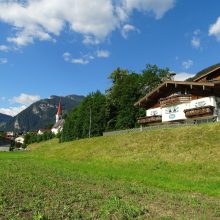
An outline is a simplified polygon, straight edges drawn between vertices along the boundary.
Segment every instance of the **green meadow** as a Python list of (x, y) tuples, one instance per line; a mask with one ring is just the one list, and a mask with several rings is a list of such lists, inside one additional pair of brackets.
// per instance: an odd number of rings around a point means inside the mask
[(198, 125), (168, 129), (156, 130), (79, 140), (67, 143), (59, 144), (57, 139), (30, 146), (26, 152), (18, 152), (0, 153), (0, 219), (32, 219), (36, 220), (45, 219), (161, 219), (220, 219), (220, 123)]

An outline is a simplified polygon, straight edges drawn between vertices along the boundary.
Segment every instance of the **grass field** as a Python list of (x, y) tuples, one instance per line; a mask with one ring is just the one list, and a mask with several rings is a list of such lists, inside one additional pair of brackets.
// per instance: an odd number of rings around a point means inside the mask
[(27, 152), (0, 153), (0, 219), (33, 219), (37, 220), (44, 219), (162, 219), (220, 219), (220, 124), (210, 124), (142, 132), (80, 140), (68, 143), (60, 144), (55, 140), (38, 144), (31, 146)]

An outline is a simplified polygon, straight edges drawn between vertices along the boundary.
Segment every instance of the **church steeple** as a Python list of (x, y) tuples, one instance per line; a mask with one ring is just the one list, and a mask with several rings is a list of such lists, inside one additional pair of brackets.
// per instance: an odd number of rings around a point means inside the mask
[(61, 103), (61, 99), (58, 106), (58, 108), (56, 116), (56, 122), (58, 122), (62, 117), (62, 112)]

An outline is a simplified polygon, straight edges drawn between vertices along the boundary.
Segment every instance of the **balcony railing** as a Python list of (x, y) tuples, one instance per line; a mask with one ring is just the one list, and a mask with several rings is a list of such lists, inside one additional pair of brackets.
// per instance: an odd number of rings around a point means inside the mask
[(184, 110), (184, 111), (186, 118), (192, 118), (201, 117), (213, 115), (214, 111), (214, 108), (216, 107), (212, 106), (204, 106), (202, 107), (201, 107), (189, 109)]
[(156, 115), (154, 116), (142, 117), (138, 119), (138, 123), (141, 124), (146, 124), (157, 123), (162, 122), (162, 116), (160, 115)]
[(160, 99), (160, 103), (161, 107), (164, 107), (172, 105), (177, 105), (175, 104), (190, 102), (191, 100), (191, 95), (187, 94), (186, 95), (180, 94), (182, 95), (176, 95), (169, 97)]

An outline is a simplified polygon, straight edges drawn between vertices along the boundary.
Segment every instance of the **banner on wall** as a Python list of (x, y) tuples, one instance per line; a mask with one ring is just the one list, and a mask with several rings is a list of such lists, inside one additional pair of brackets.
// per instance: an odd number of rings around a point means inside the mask
[(169, 107), (162, 108), (162, 121), (165, 122), (177, 120), (182, 120), (186, 119), (184, 111), (189, 105), (190, 104), (182, 104), (173, 106), (169, 106)]
[[(210, 97), (201, 98), (196, 100), (193, 100), (187, 103), (183, 103), (178, 105), (173, 106), (169, 106), (162, 108), (158, 107), (160, 108), (149, 109), (145, 112), (148, 117), (162, 115), (162, 122), (165, 122), (179, 120), (184, 120), (186, 119), (185, 115), (184, 110), (189, 109), (201, 107), (206, 106), (212, 106), (217, 107), (216, 99), (214, 96), (210, 96)], [(219, 107), (220, 109), (220, 98), (218, 103)]]
[(159, 108), (150, 109), (146, 111), (146, 115), (147, 117), (156, 116), (162, 115), (162, 110), (159, 106)]

